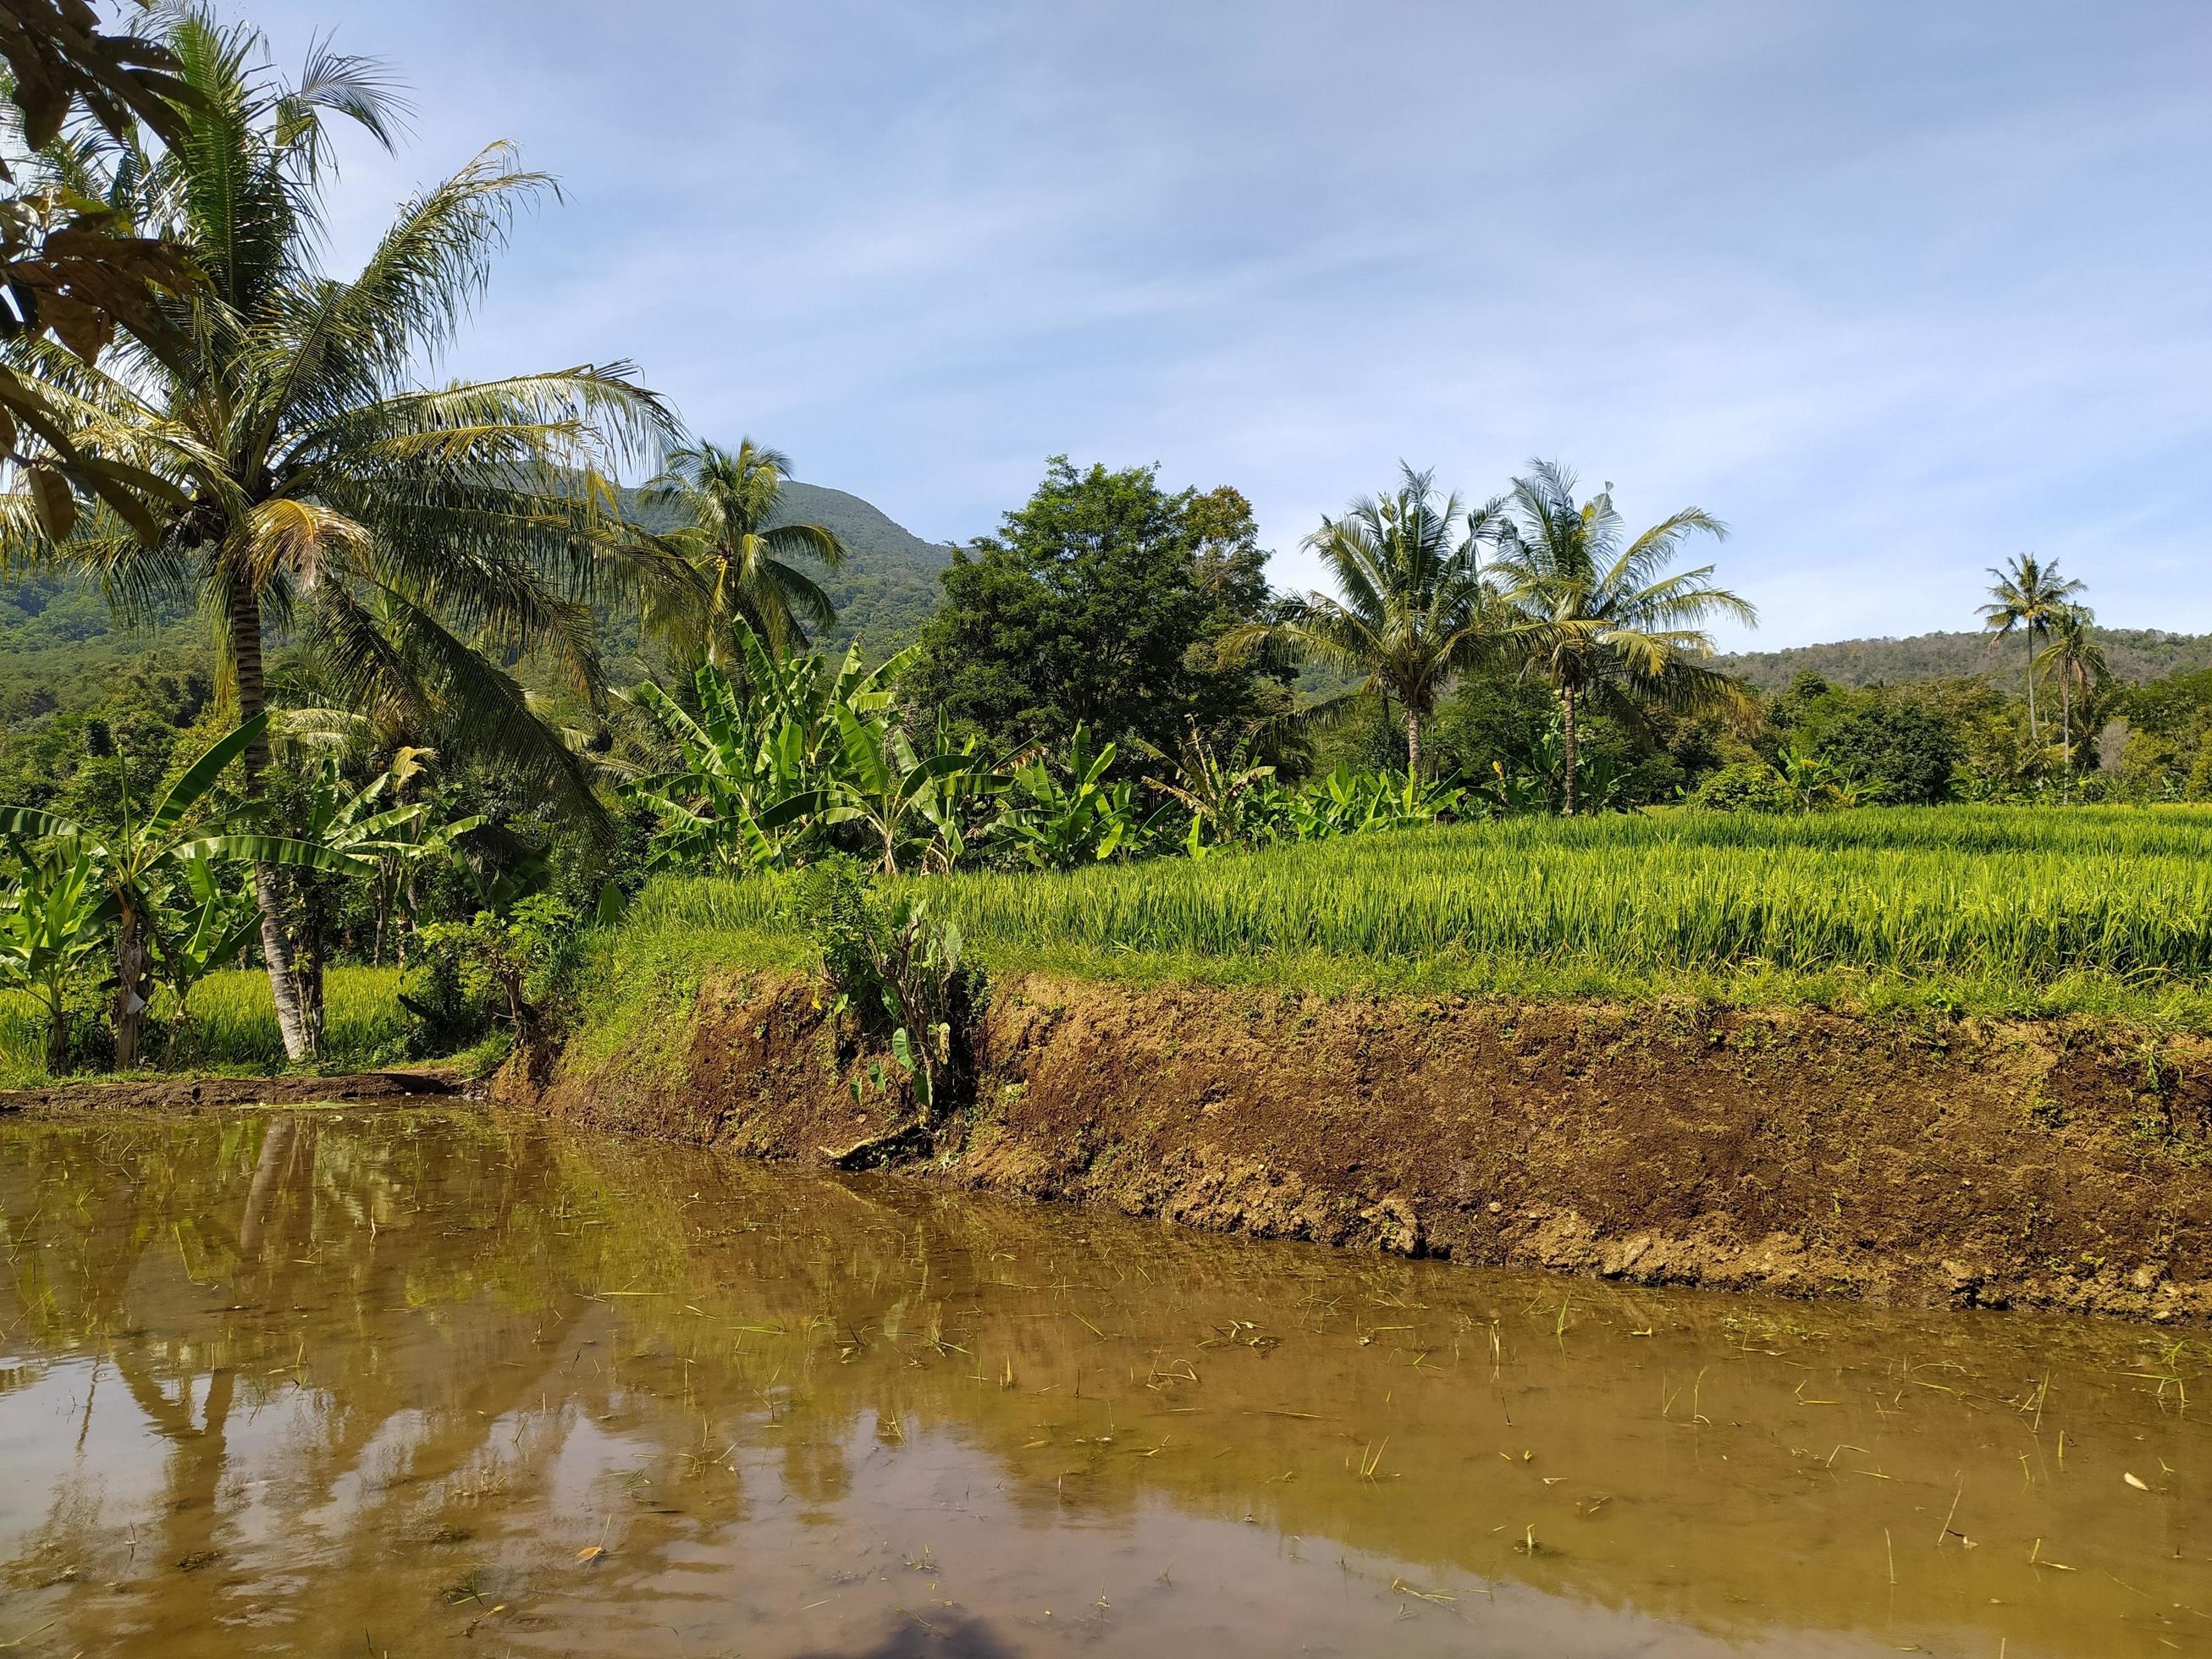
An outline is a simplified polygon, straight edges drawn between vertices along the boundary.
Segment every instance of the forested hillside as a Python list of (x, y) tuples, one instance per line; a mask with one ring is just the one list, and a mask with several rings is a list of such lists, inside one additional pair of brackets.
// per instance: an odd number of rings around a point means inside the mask
[[(1852, 687), (1973, 676), (1994, 672), (2017, 677), (2022, 667), (2018, 641), (1995, 647), (1983, 632), (1936, 632), (1904, 638), (1858, 639), (1771, 651), (1730, 653), (1717, 659), (1724, 670), (1769, 691), (1780, 690), (1801, 672), (1812, 672), (1833, 684)], [(2111, 675), (2117, 679), (2139, 683), (2172, 674), (2212, 668), (2212, 636), (2172, 634), (2157, 629), (2100, 629), (2096, 635)]]
[(835, 532), (850, 554), (842, 568), (823, 575), (821, 584), (838, 609), (839, 621), (824, 642), (836, 648), (858, 637), (873, 654), (884, 653), (909, 642), (938, 601), (939, 574), (951, 562), (951, 548), (921, 539), (865, 500), (840, 489), (786, 481), (777, 518), (781, 521), (817, 523)]

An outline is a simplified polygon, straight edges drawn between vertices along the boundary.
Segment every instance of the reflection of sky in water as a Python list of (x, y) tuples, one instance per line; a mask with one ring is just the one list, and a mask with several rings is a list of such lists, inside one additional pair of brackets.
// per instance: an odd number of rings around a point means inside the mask
[(1896, 1650), (2090, 1654), (2211, 1650), (2212, 1444), (2178, 1399), (2203, 1369), (2196, 1337), (2000, 1317), (1930, 1320), (1602, 1287), (1203, 1237), (1070, 1212), (961, 1200), (898, 1182), (835, 1182), (663, 1147), (567, 1140), (536, 1126), (434, 1112), (0, 1129), (0, 1206), (10, 1264), (0, 1316), (0, 1641), (25, 1654), (430, 1651), (713, 1654), (1864, 1653)]

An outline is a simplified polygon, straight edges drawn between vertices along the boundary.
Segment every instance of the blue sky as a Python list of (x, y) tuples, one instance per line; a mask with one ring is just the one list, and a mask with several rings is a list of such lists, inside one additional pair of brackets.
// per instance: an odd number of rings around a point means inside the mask
[(1972, 625), (1986, 564), (2033, 549), (2083, 578), (2107, 624), (2212, 631), (2212, 7), (2191, 3), (1246, 4), (582, 4), (540, 0), (258, 0), (245, 8), (293, 65), (314, 30), (392, 61), (418, 108), (399, 155), (347, 149), (331, 259), (355, 259), (397, 199), (500, 137), (560, 178), (566, 199), (524, 224), (467, 340), (441, 372), (493, 373), (629, 357), (705, 437), (756, 435), (793, 453), (800, 477), (853, 490), (934, 539), (976, 535), (1033, 487), (1047, 455), (1159, 465), (1171, 485), (1233, 483), (1253, 500), (1282, 583), (1312, 579), (1297, 540), (1352, 495), (1387, 486), (1401, 456), (1480, 496), (1540, 454), (1605, 480), (1638, 523), (1695, 502), (1730, 522), (1721, 574), (1762, 608), (1759, 646)]

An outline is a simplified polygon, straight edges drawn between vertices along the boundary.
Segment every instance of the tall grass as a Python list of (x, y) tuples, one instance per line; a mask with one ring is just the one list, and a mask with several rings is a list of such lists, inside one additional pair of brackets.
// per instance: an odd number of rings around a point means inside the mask
[[(266, 975), (258, 970), (233, 970), (212, 975), (195, 988), (191, 1005), (192, 1018), (180, 1032), (175, 1056), (179, 1066), (207, 1069), (274, 1070), (284, 1065), (284, 1053)], [(392, 968), (341, 967), (325, 970), (326, 1063), (337, 1067), (386, 1063), (402, 1055), (411, 1018), (398, 999), (398, 971)], [(0, 993), (0, 1086), (29, 1086), (46, 1080), (43, 1063), (46, 1031), (42, 1010), (26, 993)], [(156, 1020), (167, 1021), (171, 1012), (166, 996), (156, 1001)]]
[[(1920, 811), (1875, 810), (1789, 818), (1682, 812), (1576, 821), (1530, 818), (1358, 838), (1208, 859), (1096, 867), (1060, 875), (969, 875), (931, 883), (937, 902), (982, 952), (1172, 960), (1246, 970), (1271, 964), (1328, 963), (1337, 978), (1424, 976), (1440, 982), (1638, 988), (1700, 976), (1877, 976), (1890, 983), (1968, 988), (1971, 1001), (2031, 1008), (2061, 989), (2067, 1002), (2212, 998), (2212, 809), (2050, 810), (1953, 807)], [(767, 883), (658, 883), (640, 897), (639, 921), (652, 927), (774, 931), (778, 896)]]

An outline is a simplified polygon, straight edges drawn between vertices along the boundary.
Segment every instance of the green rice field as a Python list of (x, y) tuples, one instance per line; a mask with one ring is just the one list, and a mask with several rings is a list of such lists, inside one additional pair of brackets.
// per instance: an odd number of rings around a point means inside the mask
[[(2212, 1020), (2212, 808), (2019, 809), (1955, 806), (1776, 817), (1682, 812), (1569, 821), (1524, 818), (1216, 856), (1089, 868), (1063, 875), (963, 875), (928, 883), (980, 960), (1140, 976), (1170, 974), (1298, 984), (1618, 996), (1679, 993), (1740, 1001), (1808, 1000), (1865, 1007), (1905, 1003), (1995, 1013), (2118, 1012), (2200, 1026)], [(780, 895), (768, 882), (663, 880), (642, 894), (625, 929), (695, 959), (711, 954), (708, 935), (775, 935)]]
[[(180, 1036), (176, 1055), (179, 1064), (198, 1069), (275, 1070), (283, 1064), (284, 1056), (266, 976), (257, 969), (226, 971), (211, 975), (194, 989), (191, 1021)], [(336, 1067), (382, 1063), (398, 1057), (410, 1018), (398, 1000), (398, 970), (392, 968), (337, 967), (325, 972), (326, 1060)], [(46, 1036), (43, 1010), (26, 992), (0, 992), (0, 1086), (23, 1086), (46, 1080), (43, 1060)], [(166, 1019), (169, 1010), (157, 1000), (156, 1016)], [(161, 1052), (158, 1036), (154, 1054)]]

